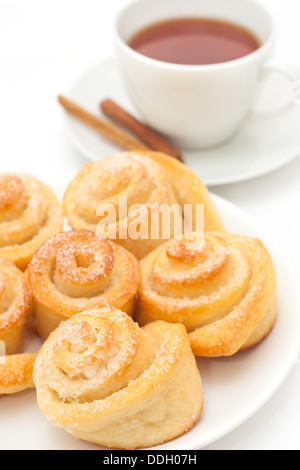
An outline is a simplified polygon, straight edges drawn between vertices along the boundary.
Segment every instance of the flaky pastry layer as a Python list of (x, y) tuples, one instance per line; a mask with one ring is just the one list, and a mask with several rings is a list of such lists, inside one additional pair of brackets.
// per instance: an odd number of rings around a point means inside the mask
[(30, 388), (34, 388), (33, 377), (33, 368), (36, 357), (36, 353), (22, 353), (24, 354), (11, 355), (4, 358), (0, 359), (0, 395), (9, 394), (13, 394), (24, 390)]
[(42, 182), (30, 175), (22, 173), (0, 173), (0, 256), (13, 261), (21, 270), (25, 270), (33, 255), (37, 248), (49, 237), (62, 230), (64, 222), (63, 210), (52, 190)]
[(0, 258), (0, 340), (4, 350), (4, 354), (14, 354), (20, 351), (22, 344), (22, 335), (23, 329), (30, 306), (31, 296), (26, 276), (22, 271), (18, 269), (12, 261)]
[(58, 326), (60, 322), (83, 310), (96, 308), (107, 305), (111, 305), (124, 311), (129, 315), (133, 314), (136, 294), (140, 280), (140, 270), (138, 261), (132, 254), (122, 247), (89, 231), (83, 230), (70, 230), (56, 235), (47, 240), (36, 252), (28, 268), (28, 276), (33, 298), (33, 306), (37, 320), (37, 328), (42, 338), (46, 339), (50, 332)]
[[(139, 259), (163, 243), (165, 239), (174, 238), (177, 232), (176, 222), (171, 218), (168, 229), (169, 233), (165, 233), (162, 220), (158, 217), (153, 216), (156, 207), (161, 208), (165, 205), (174, 208), (175, 216), (182, 220), (194, 230), (196, 225), (197, 205), (204, 205), (205, 230), (216, 230), (223, 229), (221, 218), (211, 198), (207, 188), (197, 176), (187, 167), (175, 159), (159, 152), (125, 152), (109, 156), (101, 160), (89, 163), (84, 166), (70, 183), (66, 190), (63, 201), (64, 208), (70, 224), (74, 228), (95, 231), (105, 236), (105, 232), (109, 232), (109, 237), (129, 250)], [(103, 218), (107, 205), (114, 208), (116, 216), (115, 220), (104, 225)], [(132, 236), (131, 228), (139, 225), (142, 220), (143, 230), (141, 236)], [(135, 214), (131, 208), (143, 206), (143, 210), (136, 209)], [(183, 207), (187, 204), (189, 208)]]
[(138, 294), (139, 298), (136, 319), (142, 325), (159, 319), (170, 322), (181, 322), (186, 326), (193, 351), (197, 356), (228, 356), (259, 342), (271, 331), (277, 316), (276, 285), (275, 269), (270, 255), (261, 241), (254, 238), (222, 232), (207, 232), (203, 239), (201, 234), (190, 234), (179, 240), (171, 240), (151, 253), (141, 261), (141, 281)]
[(63, 322), (47, 339), (38, 355), (34, 370), (34, 379), (39, 407), (49, 420), (77, 438), (113, 448), (132, 449), (153, 446), (174, 438), (190, 429), (198, 418), (203, 406), (202, 385), (200, 376), (185, 328), (179, 324), (169, 324), (159, 321), (149, 325), (142, 329), (126, 314), (113, 308), (104, 308), (99, 310), (82, 312)]

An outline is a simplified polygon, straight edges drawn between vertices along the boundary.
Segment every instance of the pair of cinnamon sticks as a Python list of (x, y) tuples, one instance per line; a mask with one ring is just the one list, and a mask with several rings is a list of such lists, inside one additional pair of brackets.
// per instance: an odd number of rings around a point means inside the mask
[[(100, 103), (100, 108), (104, 114), (117, 124), (119, 124), (122, 128), (100, 118), (65, 97), (60, 95), (58, 98), (59, 102), (64, 108), (69, 113), (100, 133), (102, 135), (115, 143), (120, 147), (126, 150), (137, 150), (144, 151), (151, 150), (160, 151), (169, 155), (183, 162), (183, 157), (180, 151), (168, 142), (165, 138), (148, 126), (142, 123), (119, 105), (110, 99), (106, 99)], [(123, 128), (130, 132), (129, 133), (122, 129)]]

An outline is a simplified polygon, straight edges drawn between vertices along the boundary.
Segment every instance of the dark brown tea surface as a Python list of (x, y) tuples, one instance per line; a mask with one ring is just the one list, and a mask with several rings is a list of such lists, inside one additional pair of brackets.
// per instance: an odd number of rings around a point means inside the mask
[(234, 60), (245, 56), (257, 50), (260, 46), (259, 40), (249, 31), (240, 26), (220, 20), (203, 18), (182, 18), (162, 22), (151, 25), (134, 35), (131, 39), (128, 44), (134, 50), (150, 58), (170, 63), (190, 65), (203, 65), (220, 63)]

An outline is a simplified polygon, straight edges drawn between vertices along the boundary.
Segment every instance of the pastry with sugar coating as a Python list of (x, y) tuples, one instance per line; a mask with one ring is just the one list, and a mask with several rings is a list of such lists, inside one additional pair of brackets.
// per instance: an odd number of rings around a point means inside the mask
[(234, 355), (239, 350), (246, 349), (260, 342), (272, 329), (277, 317), (276, 274), (270, 254), (260, 240), (250, 237), (222, 232), (209, 232), (204, 235), (190, 234), (179, 240), (171, 240), (151, 253), (141, 261), (141, 281), (138, 294), (138, 305), (136, 319), (142, 325), (159, 319), (170, 322), (182, 322), (188, 331), (192, 349), (195, 355), (213, 357)]
[[(186, 166), (174, 158), (159, 152), (139, 152), (121, 152), (97, 161), (86, 163), (69, 184), (64, 194), (63, 203), (66, 215), (72, 228), (79, 229), (87, 229), (108, 237), (127, 249), (140, 259), (168, 239), (173, 238), (189, 228), (195, 232), (204, 211), (204, 230), (220, 230), (224, 228), (220, 215), (212, 200), (207, 188), (196, 174)], [(172, 208), (169, 225), (165, 228), (166, 215), (162, 212), (165, 207)], [(108, 206), (115, 211), (109, 220), (105, 214)]]
[(25, 390), (29, 388), (34, 388), (33, 377), (33, 368), (36, 357), (36, 353), (25, 353), (7, 356), (6, 356), (4, 361), (0, 361), (0, 396), (6, 394), (13, 394)]
[(23, 331), (27, 316), (30, 310), (31, 296), (29, 287), (26, 275), (20, 270), (15, 265), (12, 261), (0, 258), (0, 395), (7, 394), (12, 394), (34, 386), (32, 378), (33, 366), (35, 358), (35, 353), (21, 353), (23, 342)]
[(23, 329), (30, 307), (31, 295), (26, 276), (22, 271), (18, 269), (12, 261), (0, 258), (0, 340), (5, 346), (5, 354), (8, 355), (20, 352), (22, 345)]
[(46, 339), (50, 332), (58, 326), (60, 322), (83, 310), (92, 309), (107, 305), (111, 305), (124, 311), (132, 316), (135, 306), (137, 289), (140, 281), (140, 268), (137, 259), (124, 248), (89, 231), (84, 230), (60, 232), (42, 244), (35, 254), (28, 268), (28, 278), (32, 293), (33, 303), (38, 331), (42, 338)]
[(50, 421), (75, 437), (104, 446), (120, 449), (135, 449), (157, 445), (170, 440), (189, 430), (197, 420), (202, 410), (203, 400), (201, 379), (185, 328), (179, 324), (170, 324), (160, 321), (148, 325), (142, 329), (127, 314), (111, 307), (79, 313), (62, 323), (47, 339), (39, 352), (34, 369), (34, 379), (39, 407)]
[(25, 270), (34, 253), (41, 244), (48, 238), (54, 234), (59, 232), (63, 229), (64, 221), (63, 209), (61, 205), (53, 192), (48, 186), (31, 175), (23, 173), (0, 173), (0, 257), (8, 259), (14, 262), (21, 270)]

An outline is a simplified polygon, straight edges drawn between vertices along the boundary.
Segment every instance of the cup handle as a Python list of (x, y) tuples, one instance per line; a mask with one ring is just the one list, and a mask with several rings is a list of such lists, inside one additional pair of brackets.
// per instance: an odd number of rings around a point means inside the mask
[(252, 116), (256, 118), (266, 118), (275, 117), (291, 110), (295, 104), (300, 104), (300, 72), (292, 65), (276, 59), (274, 59), (269, 61), (262, 66), (261, 75), (261, 82), (265, 81), (270, 75), (275, 73), (281, 75), (290, 85), (290, 93), (286, 101), (283, 105), (276, 107), (275, 109), (262, 111), (253, 109), (252, 112)]

